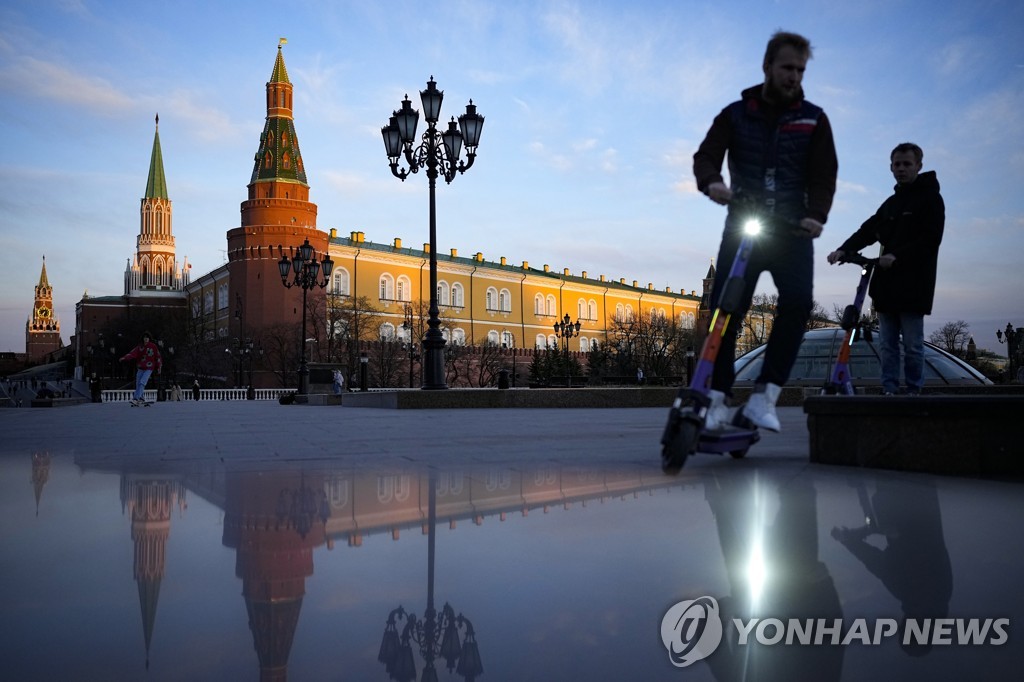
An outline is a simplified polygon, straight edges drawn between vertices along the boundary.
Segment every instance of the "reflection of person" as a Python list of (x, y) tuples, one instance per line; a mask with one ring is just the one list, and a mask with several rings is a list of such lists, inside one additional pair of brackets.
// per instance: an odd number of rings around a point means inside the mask
[[(816, 490), (807, 479), (797, 477), (778, 489), (778, 509), (771, 523), (758, 527), (770, 502), (767, 498), (769, 489), (754, 478), (745, 480), (731, 473), (728, 477), (710, 477), (705, 489), (708, 502), (714, 516), (730, 586), (730, 595), (719, 600), (723, 620), (728, 632), (717, 649), (706, 660), (716, 680), (734, 682), (745, 680), (840, 680), (844, 650), (838, 643), (811, 646), (759, 645), (753, 636), (741, 647), (731, 619), (767, 618), (806, 621), (842, 619), (842, 609), (834, 582), (826, 565), (819, 559)], [(763, 585), (755, 584), (751, 569), (756, 547), (761, 549), (762, 565), (766, 568)]]
[(162, 357), (156, 344), (152, 342), (150, 333), (145, 331), (139, 344), (128, 353), (121, 357), (120, 361), (135, 360), (137, 369), (136, 378), (136, 385), (131, 405), (135, 406), (145, 403), (144, 394), (146, 385), (152, 373), (160, 374), (162, 367)]
[[(812, 50), (809, 41), (798, 34), (777, 32), (768, 43), (763, 62), (764, 83), (744, 90), (740, 100), (728, 105), (716, 118), (694, 157), (694, 172), (698, 188), (717, 204), (728, 205), (735, 195), (746, 197), (769, 222), (769, 229), (759, 236), (745, 271), (746, 291), (724, 334), (714, 367), (706, 425), (711, 429), (732, 420), (725, 401), (732, 388), (736, 337), (762, 272), (769, 271), (778, 290), (777, 312), (769, 338), (762, 370), (755, 382), (755, 391), (743, 410), (744, 416), (759, 426), (777, 432), (781, 427), (774, 406), (792, 369), (812, 307), (813, 239), (820, 235), (832, 204), (838, 167), (830, 122), (821, 108), (805, 100), (801, 82)], [(732, 263), (742, 238), (740, 209), (730, 206), (717, 263)], [(710, 299), (719, 302), (730, 270), (718, 269)], [(731, 188), (725, 185), (721, 171), (727, 153)], [(780, 220), (771, 225), (772, 216)]]
[[(869, 502), (865, 488), (859, 490), (861, 502), (868, 524), (856, 528), (836, 527), (830, 534), (845, 547), (870, 571), (901, 604), (904, 618), (942, 618), (946, 616), (952, 592), (952, 568), (944, 537), (937, 491), (933, 484), (921, 483), (910, 485), (880, 479), (875, 493)], [(926, 653), (931, 646), (903, 643), (908, 654), (919, 655)], [(881, 535), (886, 542), (882, 549), (865, 542), (870, 535)]]
[(344, 379), (342, 374), (340, 370), (336, 369), (333, 372), (333, 387), (335, 395), (341, 395), (343, 391)]
[(943, 236), (945, 211), (935, 171), (921, 173), (923, 152), (917, 144), (901, 143), (890, 154), (890, 168), (897, 183), (894, 192), (868, 220), (827, 259), (834, 264), (846, 253), (852, 253), (878, 241), (883, 250), (870, 286), (870, 294), (879, 319), (883, 391), (888, 395), (899, 391), (900, 367), (899, 341), (902, 334), (904, 350), (904, 370), (907, 394), (919, 394), (923, 384), (924, 316), (931, 313), (935, 289), (938, 251)]

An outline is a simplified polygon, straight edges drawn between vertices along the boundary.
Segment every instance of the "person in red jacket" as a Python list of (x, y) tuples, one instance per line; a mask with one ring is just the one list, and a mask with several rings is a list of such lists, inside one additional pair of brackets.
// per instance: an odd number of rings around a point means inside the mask
[(154, 371), (159, 375), (162, 369), (162, 357), (156, 344), (152, 342), (150, 333), (145, 331), (139, 344), (128, 353), (121, 357), (120, 361), (135, 360), (137, 365), (136, 386), (131, 405), (137, 406), (145, 403), (144, 396), (145, 387)]

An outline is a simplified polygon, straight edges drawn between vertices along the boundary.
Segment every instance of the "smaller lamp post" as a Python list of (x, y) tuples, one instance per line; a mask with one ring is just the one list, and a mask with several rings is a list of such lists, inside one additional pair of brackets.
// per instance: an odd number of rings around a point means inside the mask
[(997, 339), (1000, 344), (1006, 343), (1008, 355), (1008, 363), (1007, 374), (1010, 382), (1014, 381), (1016, 376), (1015, 366), (1022, 334), (1022, 329), (1015, 330), (1012, 323), (1007, 323), (1005, 330), (996, 330)]
[(405, 315), (405, 319), (402, 326), (408, 333), (409, 369), (409, 387), (414, 388), (414, 361), (419, 359), (419, 355), (415, 353), (415, 346), (413, 342), (414, 319), (413, 314), (413, 309), (411, 305), (406, 304), (404, 309)]
[[(306, 357), (306, 327), (307, 307), (306, 302), (308, 289), (323, 288), (329, 283), (334, 264), (327, 253), (323, 254), (322, 260), (316, 261), (316, 251), (307, 238), (295, 251), (291, 261), (284, 255), (278, 263), (282, 284), (287, 288), (297, 286), (302, 288), (302, 308), (301, 347), (298, 395), (308, 395), (308, 383), (309, 373)], [(292, 281), (287, 280), (292, 273)]]
[(571, 368), (569, 362), (569, 340), (579, 335), (581, 324), (578, 318), (574, 325), (571, 321), (570, 315), (566, 313), (562, 321), (554, 323), (553, 327), (555, 334), (561, 338), (564, 350), (567, 375), (568, 387), (571, 388)]

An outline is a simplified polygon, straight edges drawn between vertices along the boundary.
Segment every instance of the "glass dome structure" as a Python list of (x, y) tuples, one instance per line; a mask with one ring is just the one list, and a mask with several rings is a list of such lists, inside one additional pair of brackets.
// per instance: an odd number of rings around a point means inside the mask
[[(787, 385), (794, 386), (822, 386), (828, 381), (845, 334), (844, 330), (838, 327), (813, 329), (806, 332)], [(992, 383), (978, 371), (959, 358), (925, 341), (924, 358), (924, 387), (987, 385)], [(872, 341), (868, 341), (862, 334), (858, 334), (852, 344), (849, 363), (851, 377), (855, 386), (879, 386), (881, 382), (881, 364), (875, 329)], [(736, 386), (752, 386), (761, 369), (766, 346), (762, 345), (737, 358), (735, 364)]]

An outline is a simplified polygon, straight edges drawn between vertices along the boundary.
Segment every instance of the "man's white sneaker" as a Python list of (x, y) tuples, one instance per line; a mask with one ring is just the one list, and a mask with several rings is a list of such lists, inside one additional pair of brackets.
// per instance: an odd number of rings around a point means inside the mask
[(723, 391), (710, 390), (708, 395), (712, 399), (705, 418), (705, 428), (711, 430), (717, 429), (730, 425), (734, 416), (736, 408), (730, 408), (726, 403), (726, 397)]
[(743, 415), (757, 426), (771, 431), (778, 432), (782, 429), (776, 412), (775, 405), (781, 392), (781, 386), (769, 383), (764, 386), (763, 390), (756, 389), (743, 409)]

